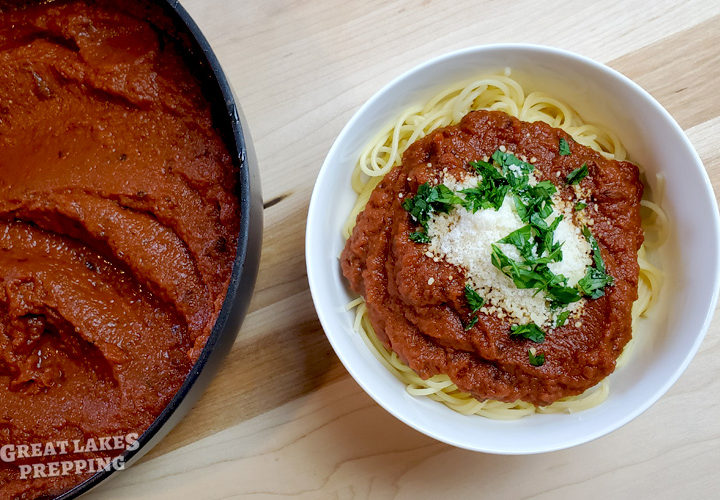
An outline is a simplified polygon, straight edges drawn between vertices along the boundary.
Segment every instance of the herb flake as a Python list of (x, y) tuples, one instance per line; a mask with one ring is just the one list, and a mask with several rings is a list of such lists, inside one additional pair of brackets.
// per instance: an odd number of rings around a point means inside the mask
[(471, 310), (471, 314), (477, 313), (484, 304), (484, 300), (470, 285), (466, 284), (464, 291), (466, 299)]
[(583, 226), (582, 233), (590, 245), (593, 253), (593, 258), (595, 266), (597, 269), (604, 273), (605, 269), (604, 261), (602, 259), (601, 252), (597, 241), (587, 226)]
[(569, 317), (570, 313), (570, 311), (564, 311), (558, 315), (555, 322), (555, 327), (557, 328), (563, 326), (567, 321)]
[(416, 243), (422, 243), (426, 244), (431, 242), (431, 240), (429, 236), (426, 232), (422, 231), (417, 231), (409, 234), (409, 239), (412, 241)]
[(559, 154), (562, 156), (566, 156), (571, 154), (570, 148), (568, 143), (564, 138), (560, 138), (559, 141)]
[(596, 299), (603, 296), (605, 287), (613, 284), (614, 280), (611, 276), (600, 271), (597, 268), (591, 267), (587, 269), (585, 276), (578, 281), (578, 288), (582, 294), (592, 299)]
[(418, 189), (417, 193), (414, 197), (408, 198), (402, 203), (403, 208), (410, 213), (411, 217), (427, 230), (427, 224), (433, 212), (439, 212), (446, 213), (450, 211), (454, 205), (459, 204), (464, 201), (449, 188), (443, 184), (432, 186), (428, 183), (423, 183)]
[(574, 170), (567, 175), (566, 180), (566, 184), (571, 185), (578, 184), (581, 180), (587, 176), (589, 172), (587, 164), (583, 162), (583, 165)]
[(540, 343), (544, 342), (546, 333), (533, 322), (524, 325), (518, 324), (511, 326), (510, 336), (520, 336), (529, 340), (536, 343)]
[(462, 204), (467, 210), (473, 213), (482, 208), (491, 208), (498, 210), (502, 206), (504, 199), (510, 188), (509, 181), (498, 168), (489, 163), (481, 161), (471, 162), (470, 165), (481, 176), (481, 180), (477, 187), (462, 190), (461, 192), (466, 196)]
[(477, 316), (473, 316), (469, 322), (464, 326), (464, 330), (467, 331), (471, 329), (472, 327), (476, 325), (478, 321), (478, 317)]
[(598, 243), (586, 225), (582, 230), (583, 235), (591, 246), (593, 257), (594, 267), (588, 267), (585, 276), (577, 282), (578, 290), (584, 295), (592, 299), (596, 299), (603, 296), (605, 287), (613, 284), (614, 280), (612, 276), (606, 273), (606, 269)]
[(536, 366), (537, 367), (542, 366), (545, 362), (545, 355), (543, 354), (536, 354), (531, 351), (533, 350), (528, 350), (528, 354), (529, 362), (532, 366)]

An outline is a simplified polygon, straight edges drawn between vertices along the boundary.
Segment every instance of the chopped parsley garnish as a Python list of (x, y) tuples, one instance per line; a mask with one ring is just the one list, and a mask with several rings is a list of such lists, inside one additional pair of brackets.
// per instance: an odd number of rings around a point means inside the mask
[(560, 327), (564, 325), (567, 321), (569, 317), (570, 313), (570, 311), (564, 311), (557, 316), (555, 323), (555, 328)]
[[(554, 233), (562, 219), (562, 214), (549, 221), (553, 211), (552, 197), (558, 190), (548, 179), (530, 186), (529, 179), (534, 167), (513, 154), (498, 149), (492, 155), (490, 162), (478, 161), (469, 164), (481, 178), (476, 187), (464, 189), (456, 193), (444, 184), (432, 186), (428, 182), (420, 185), (415, 196), (406, 199), (401, 205), (421, 227), (409, 235), (410, 240), (416, 243), (429, 243), (428, 223), (434, 213), (447, 213), (457, 206), (461, 206), (472, 213), (484, 208), (499, 210), (508, 194), (512, 196), (517, 214), (525, 225), (492, 244), (491, 261), (494, 266), (511, 279), (518, 289), (535, 289), (537, 293), (543, 292), (553, 310), (579, 300), (584, 296), (594, 299), (603, 296), (605, 287), (613, 283), (613, 278), (606, 273), (597, 242), (586, 226), (583, 232), (593, 251), (594, 266), (588, 267), (585, 275), (575, 287), (568, 286), (568, 278), (561, 274), (555, 274), (548, 265), (563, 260), (562, 243), (554, 241)], [(464, 293), (473, 316), (465, 329), (469, 329), (477, 323), (477, 312), (482, 306), (485, 300), (467, 284)], [(589, 174), (587, 164), (583, 164), (580, 168), (573, 170), (566, 178), (567, 184), (576, 184)], [(508, 256), (497, 244), (508, 244), (516, 248), (520, 256), (517, 260)], [(561, 155), (570, 155), (569, 142), (561, 138), (559, 145)], [(566, 310), (557, 317), (556, 326), (562, 326), (570, 315)], [(582, 210), (588, 205), (584, 202), (577, 202), (574, 210)], [(523, 325), (527, 331), (533, 331), (528, 325)]]
[(528, 350), (528, 356), (530, 364), (537, 367), (542, 366), (545, 362), (545, 355), (543, 354), (535, 354), (531, 351), (533, 350)]
[(593, 254), (594, 267), (588, 267), (585, 276), (578, 281), (578, 288), (582, 294), (592, 299), (596, 299), (603, 296), (605, 287), (613, 284), (613, 277), (606, 273), (606, 269), (603, 261), (598, 243), (586, 225), (582, 231), (583, 235), (591, 246)]
[(511, 244), (516, 247), (523, 256), (532, 254), (533, 240), (533, 229), (531, 225), (526, 225), (512, 232), (497, 242)]
[[(556, 190), (550, 181), (543, 181), (532, 187), (528, 185), (529, 175), (534, 168), (532, 164), (520, 160), (513, 154), (496, 150), (492, 157), (492, 163), (481, 161), (471, 162), (470, 165), (481, 178), (477, 187), (461, 190), (462, 197), (443, 184), (432, 186), (428, 183), (420, 185), (415, 196), (407, 198), (402, 204), (403, 208), (409, 212), (414, 221), (427, 230), (427, 225), (434, 212), (447, 213), (458, 204), (473, 213), (480, 209), (492, 208), (498, 210), (502, 206), (506, 194), (512, 190), (516, 192), (526, 206), (525, 211), (528, 218), (530, 212), (535, 211), (532, 204), (539, 204), (542, 213), (550, 213), (552, 209), (549, 203), (549, 198)], [(428, 243), (429, 235), (421, 236), (420, 231), (411, 234), (412, 241), (419, 243)], [(535, 200), (539, 195), (542, 200)]]
[(578, 289), (586, 296), (592, 299), (596, 299), (602, 297), (604, 294), (604, 288), (608, 285), (613, 285), (613, 277), (601, 272), (598, 269), (590, 267), (587, 271), (585, 276), (578, 281)]
[[(545, 339), (545, 332), (534, 323), (533, 322), (523, 325), (517, 324), (512, 326), (511, 329), (510, 335), (522, 336), (524, 338), (536, 343), (542, 343)], [(532, 366), (540, 366), (545, 363), (545, 358), (544, 354), (536, 354), (535, 348), (530, 348), (528, 351), (529, 361)]]
[(549, 283), (546, 292), (550, 299), (551, 303), (551, 308), (557, 308), (580, 300), (581, 296), (578, 290), (575, 288), (567, 286), (567, 278), (563, 275), (554, 275), (554, 280)]
[(465, 331), (466, 331), (473, 327), (478, 322), (478, 318), (476, 314), (481, 308), (484, 304), (484, 299), (468, 284), (466, 284), (464, 291), (466, 299), (471, 310), (472, 319), (464, 327)]
[(464, 330), (467, 331), (471, 329), (472, 327), (476, 325), (478, 321), (478, 317), (477, 316), (473, 316), (469, 322), (464, 326)]
[(562, 275), (554, 275), (547, 266), (547, 261), (550, 257), (540, 258), (535, 260), (525, 259), (522, 261), (517, 261), (508, 257), (496, 244), (491, 245), (492, 250), (491, 259), (492, 264), (512, 280), (517, 288), (522, 289), (534, 288), (540, 291), (546, 289), (551, 285), (558, 285), (563, 278)]
[(559, 138), (559, 154), (562, 156), (566, 156), (571, 154), (571, 153), (568, 142), (563, 138)]
[(549, 181), (542, 181), (533, 186), (527, 185), (516, 188), (513, 196), (517, 212), (522, 221), (527, 223), (533, 214), (537, 214), (543, 219), (549, 217), (552, 212), (552, 196), (556, 191), (554, 184)]
[(534, 259), (525, 259), (521, 261), (516, 261), (508, 257), (498, 246), (492, 244), (491, 263), (512, 280), (516, 287), (520, 289), (526, 289), (530, 288), (545, 292), (553, 308), (559, 307), (580, 300), (580, 295), (575, 288), (567, 286), (567, 278), (561, 274), (555, 274), (548, 268), (548, 263), (561, 260), (561, 255), (559, 247), (547, 256)]
[(566, 178), (566, 184), (571, 185), (577, 184), (584, 178), (588, 175), (588, 167), (586, 163), (582, 163), (584, 164), (568, 174)]
[[(492, 245), (491, 263), (511, 279), (517, 288), (531, 288), (544, 292), (551, 303), (551, 307), (557, 307), (580, 300), (580, 295), (576, 289), (567, 286), (567, 278), (563, 275), (553, 273), (547, 265), (562, 260), (561, 244), (554, 241), (554, 232), (562, 219), (562, 215), (557, 217), (549, 225), (544, 219), (552, 213), (550, 197), (555, 188), (549, 183), (552, 189), (547, 186), (542, 186), (532, 194), (540, 194), (535, 198), (530, 199), (530, 203), (526, 205), (516, 199), (526, 211), (524, 214), (530, 223), (511, 233), (497, 242), (514, 245), (523, 260), (510, 259), (497, 245)], [(543, 183), (538, 183), (534, 188)]]
[(544, 342), (545, 338), (545, 332), (541, 329), (533, 322), (523, 325), (518, 324), (511, 326), (511, 330), (510, 335), (514, 335), (521, 336), (536, 343), (540, 343)]
[(417, 231), (410, 234), (409, 237), (410, 240), (417, 243), (430, 243), (431, 240), (429, 236), (426, 232), (422, 231)]
[(462, 204), (467, 210), (473, 213), (482, 208), (491, 208), (499, 210), (510, 187), (508, 180), (505, 177), (496, 167), (489, 163), (481, 161), (469, 163), (482, 178), (480, 182), (476, 188), (465, 189), (461, 191), (465, 196), (465, 200)]
[(423, 183), (418, 189), (417, 193), (414, 197), (406, 199), (402, 205), (405, 210), (408, 211), (413, 219), (427, 229), (427, 224), (433, 212), (439, 212), (448, 213), (456, 204), (460, 204), (464, 201), (443, 183), (436, 186), (432, 186), (428, 183)]
[(505, 196), (509, 189), (509, 186), (490, 186), (483, 180), (478, 187), (465, 189), (461, 191), (465, 196), (463, 205), (468, 211), (473, 213), (481, 209), (487, 209), (491, 208), (497, 210), (502, 206)]
[(471, 286), (466, 284), (464, 291), (466, 299), (471, 310), (471, 314), (477, 313), (484, 304), (484, 300)]
[(507, 256), (496, 244), (491, 245), (492, 250), (491, 259), (492, 264), (512, 280), (517, 288), (525, 289), (530, 288), (534, 288), (545, 285), (541, 274), (537, 273), (532, 265), (523, 265), (523, 263), (516, 261)]
[(504, 152), (498, 149), (493, 153), (492, 158), (493, 162), (501, 168), (504, 175), (511, 187), (516, 188), (527, 185), (529, 179), (529, 175), (534, 169), (533, 165), (523, 161), (513, 154), (508, 152)]
[(597, 241), (587, 226), (583, 226), (582, 233), (590, 245), (593, 253), (593, 258), (595, 266), (598, 270), (604, 273), (605, 269), (604, 261), (602, 259), (601, 252)]

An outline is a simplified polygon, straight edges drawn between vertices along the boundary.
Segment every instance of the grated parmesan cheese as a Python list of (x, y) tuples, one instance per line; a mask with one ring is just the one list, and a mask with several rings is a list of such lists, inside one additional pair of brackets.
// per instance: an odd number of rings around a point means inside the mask
[[(507, 256), (515, 260), (521, 259), (514, 245), (496, 243), (510, 233), (524, 226), (516, 211), (512, 197), (507, 196), (499, 210), (483, 209), (473, 213), (458, 205), (448, 213), (435, 213), (428, 222), (428, 233), (431, 238), (428, 251), (433, 257), (442, 259), (465, 270), (468, 282), (486, 301), (485, 310), (502, 318), (507, 314), (523, 323), (534, 322), (539, 326), (552, 324), (553, 314), (543, 293), (533, 289), (518, 289), (511, 280), (491, 263), (491, 244), (495, 243)], [(568, 278), (568, 286), (574, 286), (585, 275), (586, 267), (592, 264), (590, 245), (582, 235), (580, 228), (573, 223), (572, 206), (564, 203), (558, 198), (553, 198), (554, 212), (547, 220), (552, 220), (560, 214), (565, 215), (554, 232), (555, 240), (562, 242), (563, 259), (548, 266), (553, 273), (562, 274)], [(460, 181), (447, 174), (442, 183), (455, 190), (476, 185), (479, 177), (470, 175)], [(564, 310), (576, 311), (585, 303), (583, 299), (567, 306)], [(531, 174), (530, 183), (535, 184), (538, 180)]]

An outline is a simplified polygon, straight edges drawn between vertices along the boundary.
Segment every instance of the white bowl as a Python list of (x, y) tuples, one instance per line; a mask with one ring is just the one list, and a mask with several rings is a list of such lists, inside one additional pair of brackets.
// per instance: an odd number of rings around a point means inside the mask
[[(642, 88), (616, 71), (577, 54), (543, 46), (510, 44), (474, 47), (433, 59), (396, 78), (367, 101), (344, 127), (329, 152), (318, 176), (310, 204), (306, 237), (307, 272), (315, 306), (328, 339), (348, 371), (370, 396), (403, 422), (436, 439), (465, 449), (502, 454), (529, 454), (562, 449), (595, 439), (624, 425), (659, 399), (685, 370), (704, 337), (717, 301), (720, 278), (720, 227), (716, 202), (706, 171), (686, 136), (668, 112)], [(353, 298), (341, 273), (338, 257), (345, 244), (340, 229), (356, 198), (349, 179), (361, 149), (383, 128), (409, 106), (429, 100), (436, 92), (448, 86), (488, 72), (502, 72), (507, 66), (526, 91), (541, 90), (572, 105), (586, 121), (604, 124), (617, 134), (633, 159), (647, 175), (652, 187), (656, 172), (664, 175), (668, 183), (662, 204), (672, 223), (672, 233), (664, 248), (666, 277), (659, 304), (654, 308), (628, 363), (610, 376), (610, 396), (596, 408), (573, 414), (537, 414), (514, 421), (497, 421), (477, 416), (463, 416), (428, 398), (410, 396), (400, 382), (376, 360), (352, 327), (354, 313), (346, 310), (346, 304)]]

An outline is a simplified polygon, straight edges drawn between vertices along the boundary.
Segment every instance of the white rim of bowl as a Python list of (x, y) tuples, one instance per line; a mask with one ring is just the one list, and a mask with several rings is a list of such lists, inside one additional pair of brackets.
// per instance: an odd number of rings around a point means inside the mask
[(306, 251), (306, 268), (310, 290), (321, 325), (334, 351), (350, 375), (373, 400), (396, 418), (407, 425), (439, 441), (467, 450), (506, 455), (521, 455), (542, 453), (562, 450), (592, 441), (620, 428), (641, 414), (661, 398), (680, 377), (696, 354), (708, 330), (716, 308), (720, 291), (720, 259), (716, 259), (714, 273), (714, 290), (699, 333), (684, 360), (660, 388), (646, 397), (631, 412), (588, 435), (562, 442), (558, 446), (541, 449), (520, 449), (510, 450), (478, 447), (439, 436), (435, 432), (405, 418), (379, 398), (348, 362), (342, 351), (327, 330), (328, 320), (326, 312), (317, 306), (318, 284), (310, 268), (327, 264), (323, 262), (314, 262), (311, 250), (314, 244), (311, 237), (313, 233), (312, 224), (316, 213), (323, 208), (318, 204), (319, 188), (330, 168), (328, 162), (346, 136), (365, 112), (391, 88), (408, 78), (446, 60), (472, 53), (491, 51), (516, 50), (547, 53), (575, 60), (620, 80), (649, 101), (666, 119), (682, 138), (692, 155), (704, 181), (704, 195), (710, 198), (715, 209), (712, 214), (712, 224), (715, 236), (715, 246), (720, 248), (720, 218), (717, 204), (708, 174), (695, 149), (683, 130), (668, 111), (648, 92), (635, 82), (618, 71), (585, 56), (567, 50), (542, 45), (518, 43), (504, 43), (468, 47), (435, 57), (400, 74), (373, 94), (353, 115), (337, 136), (327, 154), (316, 180), (311, 197), (307, 219), (305, 243)]

